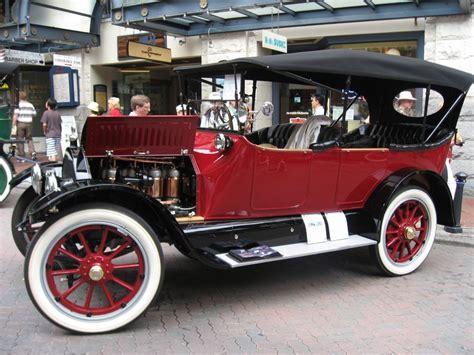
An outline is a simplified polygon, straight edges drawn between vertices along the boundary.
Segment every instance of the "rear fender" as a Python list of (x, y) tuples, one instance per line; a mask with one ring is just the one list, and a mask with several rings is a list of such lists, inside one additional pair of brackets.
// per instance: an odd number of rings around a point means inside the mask
[(369, 212), (376, 221), (377, 225), (377, 229), (379, 232), (385, 209), (390, 201), (400, 189), (410, 186), (418, 187), (426, 191), (432, 199), (436, 209), (438, 223), (447, 226), (455, 226), (455, 219), (453, 201), (447, 184), (440, 175), (430, 171), (421, 171), (405, 169), (397, 172), (384, 180), (371, 195), (366, 204), (364, 209)]

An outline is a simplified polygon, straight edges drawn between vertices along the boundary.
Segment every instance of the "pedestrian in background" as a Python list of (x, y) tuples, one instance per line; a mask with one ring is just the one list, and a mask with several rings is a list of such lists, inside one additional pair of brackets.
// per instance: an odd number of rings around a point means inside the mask
[(120, 102), (119, 98), (115, 97), (110, 97), (108, 101), (108, 115), (111, 116), (120, 116), (122, 115), (121, 111)]
[(91, 112), (89, 116), (98, 116), (99, 114), (99, 106), (97, 102), (90, 102), (90, 105), (89, 103), (88, 108)]
[(46, 110), (43, 114), (41, 120), (43, 127), (43, 131), (46, 137), (46, 154), (49, 161), (57, 161), (62, 155), (61, 145), (62, 121), (61, 117), (58, 111), (56, 111), (57, 102), (54, 98), (50, 98), (45, 102)]
[(145, 116), (149, 114), (150, 110), (150, 98), (144, 95), (133, 95), (131, 99), (131, 104), (132, 112), (130, 112), (129, 116)]
[[(29, 150), (28, 155), (30, 157), (34, 157), (36, 154), (34, 146), (32, 139), (32, 133), (33, 119), (36, 115), (36, 111), (34, 106), (28, 101), (28, 97), (25, 91), (19, 91), (19, 102), (18, 107), (14, 111), (12, 126), (16, 127), (17, 139), (21, 140), (25, 139), (27, 141)], [(24, 143), (17, 143), (18, 153), (19, 156), (25, 156)]]

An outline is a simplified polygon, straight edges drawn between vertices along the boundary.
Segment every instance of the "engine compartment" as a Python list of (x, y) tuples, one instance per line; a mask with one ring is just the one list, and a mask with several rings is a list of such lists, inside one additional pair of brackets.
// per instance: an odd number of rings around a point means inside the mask
[(107, 157), (89, 158), (89, 163), (92, 179), (111, 183), (124, 184), (157, 200), (168, 208), (173, 215), (180, 216), (188, 216), (193, 217), (196, 213), (196, 175), (189, 156), (171, 157), (153, 157), (145, 156), (141, 157), (115, 156), (109, 156)]

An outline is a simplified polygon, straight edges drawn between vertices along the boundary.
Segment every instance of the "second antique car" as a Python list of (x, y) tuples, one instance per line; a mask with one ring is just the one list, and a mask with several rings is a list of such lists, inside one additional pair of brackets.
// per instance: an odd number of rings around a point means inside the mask
[[(213, 85), (213, 91), (223, 82), (234, 81), (233, 97), (226, 104), (213, 94), (211, 101), (185, 99), (192, 96), (183, 91), (182, 98), (187, 110), (193, 106), (208, 116), (88, 117), (80, 148), (67, 148), (62, 165), (38, 165), (12, 179), (12, 187), (31, 174), (32, 185), (20, 198), (13, 214), (12, 231), (19, 249), (25, 254), (25, 283), (30, 297), (36, 307), (47, 319), (61, 327), (80, 333), (98, 333), (112, 331), (128, 324), (141, 315), (159, 294), (164, 274), (164, 258), (160, 243), (173, 244), (182, 254), (211, 267), (227, 269), (361, 247), (371, 247), (376, 263), (386, 275), (406, 275), (418, 269), (427, 257), (434, 242), (437, 224), (453, 226), (455, 222), (452, 193), (443, 177), (448, 154), (464, 99), (473, 79), (472, 75), (453, 69), (416, 59), (347, 50), (321, 51), (238, 59), (215, 64), (175, 68), (182, 81), (196, 80)], [(301, 124), (284, 122), (255, 130), (251, 127), (272, 113), (272, 104), (256, 93), (260, 82), (303, 85), (325, 97), (325, 114), (298, 119)], [(356, 113), (369, 123), (362, 123), (355, 119)], [(276, 109), (273, 115), (284, 116), (282, 109)]]

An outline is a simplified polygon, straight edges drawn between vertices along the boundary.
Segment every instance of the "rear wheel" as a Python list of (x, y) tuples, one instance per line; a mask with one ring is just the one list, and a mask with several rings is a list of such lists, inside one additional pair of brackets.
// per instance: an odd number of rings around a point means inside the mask
[(13, 172), (11, 167), (7, 160), (2, 156), (0, 156), (0, 203), (6, 200), (10, 193), (10, 184), (9, 184), (13, 177)]
[(45, 224), (34, 239), (27, 253), (25, 264), (25, 281), (30, 297), (37, 308), (48, 320), (64, 328), (81, 333), (100, 333), (115, 330), (130, 323), (142, 314), (153, 301), (157, 295), (163, 279), (163, 259), (162, 252), (158, 239), (152, 230), (142, 218), (129, 210), (108, 204), (94, 204), (85, 206), (70, 212), (64, 212)]
[(411, 188), (400, 191), (391, 201), (385, 211), (380, 231), (380, 240), (375, 249), (375, 255), (380, 269), (385, 273), (392, 276), (406, 275), (414, 271), (421, 265), (428, 255), (432, 247), (434, 241), (436, 230), (437, 220), (435, 207), (429, 195), (423, 190), (416, 188)]

